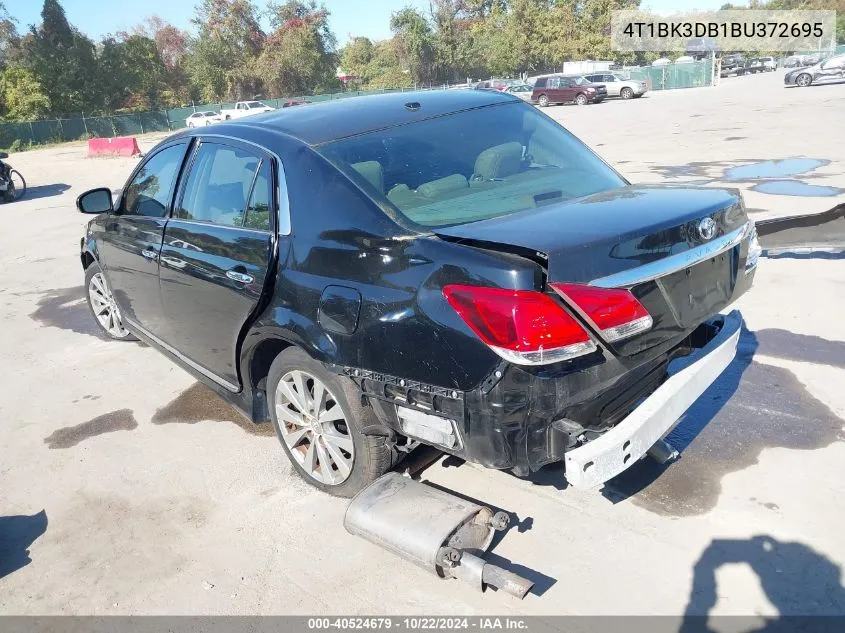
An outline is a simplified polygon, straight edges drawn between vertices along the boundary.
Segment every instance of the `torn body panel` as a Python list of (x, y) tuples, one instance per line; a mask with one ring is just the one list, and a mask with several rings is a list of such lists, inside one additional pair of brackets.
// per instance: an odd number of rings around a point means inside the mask
[(784, 217), (760, 221), (756, 225), (761, 245), (765, 255), (776, 255), (789, 252), (796, 253), (826, 252), (831, 253), (845, 253), (845, 204), (841, 204), (823, 213)]

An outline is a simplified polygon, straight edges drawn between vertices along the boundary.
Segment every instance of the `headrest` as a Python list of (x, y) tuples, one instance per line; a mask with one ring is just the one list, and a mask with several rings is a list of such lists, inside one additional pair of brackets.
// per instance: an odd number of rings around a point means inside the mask
[(475, 164), (473, 180), (487, 181), (504, 178), (519, 172), (522, 161), (522, 145), (518, 142), (510, 142), (489, 148), (480, 153)]
[(382, 193), (384, 192), (384, 180), (383, 169), (381, 165), (378, 161), (366, 161), (362, 162), (354, 163), (351, 166), (377, 190)]
[(454, 174), (449, 176), (425, 183), (417, 188), (417, 193), (428, 198), (432, 198), (450, 191), (464, 188), (468, 188), (468, 181), (462, 174)]

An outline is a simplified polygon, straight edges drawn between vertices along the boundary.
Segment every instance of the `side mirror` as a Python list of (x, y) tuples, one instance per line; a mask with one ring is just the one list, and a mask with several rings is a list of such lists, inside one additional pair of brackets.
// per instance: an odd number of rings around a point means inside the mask
[(8, 153), (4, 152), (0, 152), (0, 159), (4, 159), (9, 157)]
[(80, 195), (76, 201), (76, 205), (79, 212), (86, 214), (101, 214), (111, 211), (113, 207), (113, 202), (111, 190), (107, 188), (97, 188), (88, 191)]

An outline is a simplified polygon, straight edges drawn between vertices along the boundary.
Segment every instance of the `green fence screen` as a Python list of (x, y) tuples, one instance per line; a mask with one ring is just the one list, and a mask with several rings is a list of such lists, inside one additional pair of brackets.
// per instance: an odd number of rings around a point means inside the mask
[(712, 85), (713, 75), (712, 61), (697, 62), (630, 68), (625, 68), (623, 72), (629, 75), (633, 79), (645, 81), (650, 90), (662, 90), (688, 88), (708, 86)]
[[(0, 123), (0, 147), (7, 148), (84, 139), (92, 137), (109, 137), (178, 130), (186, 126), (186, 118), (196, 111), (219, 111), (224, 108), (234, 108), (234, 103), (219, 102), (195, 105), (167, 110), (110, 116), (81, 117), (41, 121)], [(712, 65), (709, 61), (686, 64), (673, 64), (662, 67), (646, 67), (624, 69), (632, 78), (645, 80), (652, 90), (695, 87), (710, 85), (712, 81)], [(340, 93), (261, 100), (272, 107), (279, 108), (288, 100), (304, 100), (312, 103), (336, 99), (375, 94), (413, 90), (409, 88), (360, 91), (349, 91)]]

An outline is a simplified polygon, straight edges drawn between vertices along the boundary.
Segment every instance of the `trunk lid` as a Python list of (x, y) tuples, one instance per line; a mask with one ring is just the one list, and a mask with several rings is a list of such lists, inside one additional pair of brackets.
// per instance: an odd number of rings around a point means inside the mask
[(616, 343), (612, 346), (618, 353), (629, 355), (672, 339), (683, 338), (703, 321), (723, 309), (747, 287), (744, 270), (747, 247), (747, 219), (739, 193), (729, 189), (638, 186), (629, 186), (566, 202), (548, 205), (501, 217), (434, 230), (440, 238), (483, 248), (506, 250), (531, 257), (544, 265), (548, 282), (564, 282), (630, 288), (655, 320), (649, 332)]

